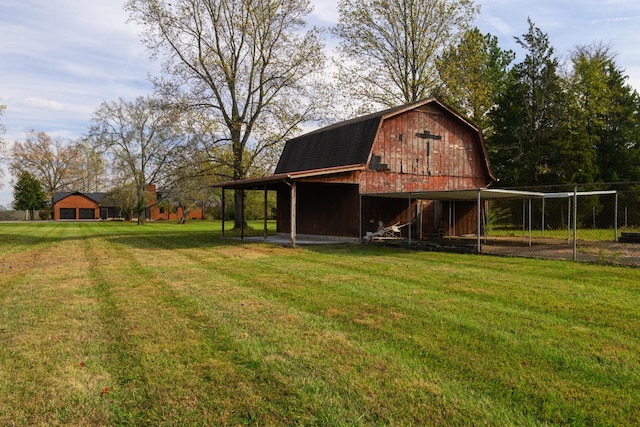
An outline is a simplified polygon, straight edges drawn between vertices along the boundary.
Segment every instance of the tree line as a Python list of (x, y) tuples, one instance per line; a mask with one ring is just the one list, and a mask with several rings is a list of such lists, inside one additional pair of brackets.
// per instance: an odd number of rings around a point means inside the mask
[[(306, 19), (311, 11), (309, 0), (128, 0), (125, 5), (131, 19), (144, 27), (142, 39), (154, 59), (162, 63), (162, 74), (153, 77), (154, 94), (130, 100), (121, 99), (103, 102), (94, 113), (89, 131), (78, 141), (66, 144), (33, 130), (23, 142), (15, 142), (9, 167), (16, 177), (25, 171), (42, 184), (46, 198), (63, 189), (95, 191), (104, 189), (107, 171), (112, 178), (109, 186), (129, 195), (140, 216), (147, 204), (145, 190), (150, 183), (165, 188), (174, 202), (185, 206), (214, 201), (217, 196), (210, 189), (211, 182), (264, 175), (271, 171), (285, 141), (300, 133), (307, 123), (322, 124), (436, 95), (484, 131), (491, 164), (503, 187), (640, 180), (639, 93), (627, 84), (624, 70), (617, 64), (613, 47), (601, 44), (579, 45), (571, 51), (569, 63), (561, 64), (547, 35), (530, 20), (528, 32), (514, 38), (526, 56), (518, 63), (514, 52), (502, 49), (497, 38), (472, 26), (480, 7), (470, 0), (340, 0), (338, 24), (328, 30), (308, 26)], [(328, 58), (322, 41), (328, 32), (340, 42), (335, 56)], [(242, 213), (235, 211), (235, 226), (242, 227)], [(240, 206), (244, 191), (235, 192), (235, 206)]]

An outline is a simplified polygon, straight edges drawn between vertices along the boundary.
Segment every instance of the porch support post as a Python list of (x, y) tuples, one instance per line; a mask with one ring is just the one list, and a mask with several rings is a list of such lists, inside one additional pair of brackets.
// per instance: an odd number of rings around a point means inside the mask
[(222, 201), (221, 205), (222, 211), (222, 237), (225, 237), (225, 190), (223, 186), (222, 191)]
[(268, 194), (266, 184), (264, 187), (264, 236), (264, 240), (267, 240), (268, 235), (267, 228), (267, 219), (268, 213), (267, 206)]
[(529, 212), (528, 216), (529, 236), (529, 247), (533, 246), (532, 245), (532, 200), (530, 196), (528, 202)]
[(359, 194), (359, 241), (362, 242), (363, 236), (363, 232), (362, 213), (362, 194), (358, 190)]
[(411, 193), (409, 193), (408, 200), (408, 242), (409, 246), (411, 243), (412, 223), (412, 208), (411, 210), (412, 204), (412, 200)]
[(244, 240), (244, 234), (245, 216), (245, 193), (243, 189), (239, 190), (242, 192), (241, 195), (241, 240)]
[(293, 181), (291, 185), (291, 210), (290, 215), (291, 229), (291, 233), (290, 242), (292, 246), (296, 246), (296, 225), (297, 193), (297, 188), (296, 181)]
[(481, 189), (478, 189), (477, 192), (477, 252), (480, 253), (481, 251)]
[(614, 241), (617, 242), (618, 240), (618, 212), (619, 204), (618, 193), (616, 189), (615, 198), (614, 221)]

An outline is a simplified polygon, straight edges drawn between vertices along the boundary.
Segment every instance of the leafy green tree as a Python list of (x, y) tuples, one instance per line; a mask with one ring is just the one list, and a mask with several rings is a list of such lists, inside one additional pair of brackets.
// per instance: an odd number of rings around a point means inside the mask
[(474, 28), (465, 32), (457, 46), (451, 46), (443, 52), (437, 60), (436, 65), (441, 81), (441, 85), (436, 94), (446, 103), (465, 115), (485, 133), (486, 137), (492, 133), (491, 122), (488, 113), (496, 104), (499, 94), (504, 93), (507, 80), (508, 68), (515, 58), (515, 52), (508, 50), (502, 50), (499, 46), (497, 37), (487, 34), (482, 34), (478, 28)]
[(28, 212), (31, 220), (35, 219), (35, 211), (43, 207), (45, 199), (45, 194), (39, 181), (28, 172), (24, 171), (20, 173), (20, 174), (14, 186), (13, 194), (14, 200), (13, 207), (17, 210), (24, 210)]
[[(228, 146), (232, 155), (231, 179), (237, 180), (247, 177), (253, 165), (252, 160), (262, 155), (281, 148), (284, 141), (299, 131), (301, 123), (321, 117), (332, 98), (322, 91), (324, 57), (318, 29), (305, 29), (305, 18), (311, 11), (309, 0), (272, 1), (268, 0), (127, 0), (126, 7), (133, 20), (145, 27), (144, 40), (153, 55), (163, 61), (163, 77), (155, 80), (156, 88), (167, 96), (171, 96), (219, 133), (210, 143)], [(241, 216), (237, 213), (235, 219), (235, 228), (243, 226)], [(236, 191), (236, 203), (243, 197), (243, 191)], [(247, 160), (246, 153), (251, 153)]]
[(339, 37), (340, 69), (338, 78), (350, 97), (375, 107), (382, 106), (393, 107), (429, 97), (440, 82), (435, 61), (439, 54), (456, 42), (460, 32), (466, 30), (480, 9), (471, 0), (342, 0), (338, 4), (340, 20), (332, 32)]
[(529, 31), (521, 37), (516, 37), (516, 41), (526, 52), (525, 59), (510, 70), (504, 92), (498, 97), (497, 107), (490, 114), (495, 132), (487, 141), (490, 152), (490, 159), (498, 176), (505, 186), (524, 186), (557, 182), (557, 174), (563, 167), (565, 159), (558, 158), (558, 145), (564, 143), (560, 138), (561, 131), (560, 122), (565, 117), (566, 99), (561, 78), (558, 73), (558, 61), (546, 35), (529, 20)]
[(581, 102), (577, 117), (582, 119), (580, 130), (587, 135), (596, 152), (598, 173), (594, 180), (607, 182), (630, 181), (640, 180), (640, 96), (632, 87), (625, 83), (626, 77), (615, 61), (615, 57), (607, 46), (599, 45), (577, 47), (572, 56), (574, 66), (573, 79), (574, 97)]
[(566, 79), (566, 91), (568, 95), (567, 110), (563, 122), (563, 128), (562, 137), (566, 143), (567, 151), (573, 154), (572, 156), (567, 153), (558, 153), (560, 157), (567, 159), (565, 166), (565, 174), (562, 181), (567, 183), (580, 182), (591, 182), (595, 180), (598, 173), (597, 163), (599, 139), (599, 130), (603, 125), (603, 115), (610, 109), (611, 101), (607, 87), (607, 77), (605, 71), (605, 64), (608, 60), (607, 47), (594, 45), (593, 47), (579, 46), (571, 53), (572, 70)]

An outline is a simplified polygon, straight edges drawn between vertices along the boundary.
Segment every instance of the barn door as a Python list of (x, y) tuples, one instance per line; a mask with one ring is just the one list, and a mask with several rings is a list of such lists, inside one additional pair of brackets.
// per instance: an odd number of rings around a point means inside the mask
[(433, 201), (434, 216), (433, 231), (435, 236), (439, 237), (443, 236), (445, 227), (444, 220), (444, 205), (442, 201), (438, 200)]

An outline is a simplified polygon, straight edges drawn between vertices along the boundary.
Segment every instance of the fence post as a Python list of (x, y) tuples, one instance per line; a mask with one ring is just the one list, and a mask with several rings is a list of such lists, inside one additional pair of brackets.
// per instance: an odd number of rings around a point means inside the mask
[(615, 202), (614, 223), (614, 242), (618, 242), (618, 204), (619, 200), (618, 197), (618, 193), (616, 190), (615, 197)]
[(478, 254), (481, 253), (481, 189), (478, 189), (477, 192), (477, 248)]
[(574, 186), (573, 207), (573, 260), (577, 260), (577, 185)]
[(567, 239), (568, 245), (571, 241), (571, 205), (571, 197), (567, 197), (568, 202), (567, 213), (567, 232), (568, 230)]

